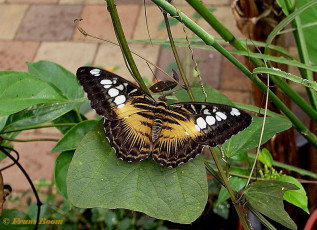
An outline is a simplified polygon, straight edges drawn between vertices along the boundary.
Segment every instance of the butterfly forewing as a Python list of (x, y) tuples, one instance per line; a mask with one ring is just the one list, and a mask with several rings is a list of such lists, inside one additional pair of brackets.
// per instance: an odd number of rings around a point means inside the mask
[(233, 107), (225, 105), (212, 103), (196, 103), (187, 102), (183, 103), (177, 103), (173, 104), (168, 108), (171, 110), (187, 116), (188, 116), (188, 122), (191, 126), (188, 132), (194, 139), (198, 144), (208, 145), (212, 147), (222, 144), (232, 136), (243, 130), (250, 125), (252, 121), (252, 117), (247, 113), (243, 111)]
[(180, 164), (188, 161), (200, 153), (204, 145), (215, 146), (223, 143), (232, 136), (243, 130), (250, 125), (252, 118), (249, 114), (236, 108), (224, 105), (208, 103), (176, 103), (168, 106), (164, 101), (156, 102), (152, 97), (135, 85), (128, 81), (112, 73), (101, 69), (90, 67), (80, 67), (77, 72), (77, 77), (87, 94), (92, 106), (98, 114), (104, 117), (104, 124), (106, 136), (116, 153), (117, 157), (126, 161), (140, 161), (146, 158), (151, 154), (155, 161), (167, 167), (176, 167)]

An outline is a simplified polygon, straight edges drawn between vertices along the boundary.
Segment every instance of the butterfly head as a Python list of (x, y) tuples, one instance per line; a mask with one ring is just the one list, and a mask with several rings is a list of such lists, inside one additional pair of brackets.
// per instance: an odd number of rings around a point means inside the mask
[(158, 100), (160, 102), (165, 102), (166, 104), (167, 100), (166, 96), (163, 95), (159, 97)]

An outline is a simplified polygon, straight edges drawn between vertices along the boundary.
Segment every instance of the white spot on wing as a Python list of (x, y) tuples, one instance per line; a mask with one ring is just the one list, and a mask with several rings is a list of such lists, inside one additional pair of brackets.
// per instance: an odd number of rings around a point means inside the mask
[(118, 105), (122, 104), (126, 101), (126, 97), (124, 95), (120, 95), (118, 96), (114, 99), (114, 103)]
[(215, 124), (216, 120), (213, 116), (207, 116), (206, 118), (206, 122), (207, 122), (209, 126), (210, 124), (210, 126)]
[(100, 84), (105, 85), (112, 85), (112, 81), (108, 79), (104, 79), (100, 81)]
[(229, 113), (233, 116), (239, 116), (241, 114), (239, 110), (235, 108), (232, 108), (231, 112)]
[(137, 91), (137, 89), (133, 89), (132, 92), (131, 90), (129, 94), (133, 93)]
[(122, 91), (124, 88), (124, 86), (122, 84), (116, 87), (116, 88)]
[(114, 97), (118, 95), (119, 93), (120, 92), (116, 89), (114, 88), (110, 88), (112, 89), (109, 89), (108, 93), (110, 97)]
[(210, 111), (207, 109), (206, 108), (203, 112), (203, 114), (210, 115), (211, 115)]
[(205, 121), (202, 117), (198, 117), (200, 118), (197, 118), (196, 122), (198, 126), (202, 129), (205, 129), (207, 125)]
[(121, 104), (117, 106), (117, 108), (121, 108), (124, 107), (125, 104)]
[(196, 112), (196, 109), (194, 105), (191, 105), (192, 110), (195, 112)]
[(186, 130), (185, 133), (186, 135), (190, 135), (189, 134)]
[(90, 72), (91, 75), (96, 76), (100, 76), (100, 71), (102, 70), (98, 69), (92, 69)]
[(216, 112), (216, 116), (219, 116), (222, 120), (226, 120), (227, 118), (227, 117), (224, 113), (220, 112)]
[(111, 85), (104, 85), (104, 88), (107, 89), (111, 87)]
[(196, 130), (199, 131), (201, 130), (198, 125), (195, 125)]

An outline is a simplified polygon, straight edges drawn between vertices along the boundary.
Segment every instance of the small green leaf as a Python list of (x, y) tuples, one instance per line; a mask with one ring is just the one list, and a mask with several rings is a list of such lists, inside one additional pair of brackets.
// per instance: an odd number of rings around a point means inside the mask
[(6, 123), (5, 130), (8, 131), (13, 130), (19, 128), (24, 128), (49, 122), (61, 116), (71, 110), (80, 106), (84, 102), (67, 102), (63, 103), (44, 104), (36, 105), (31, 106), (26, 109), (11, 115), (9, 117)]
[[(229, 179), (229, 183), (231, 187), (233, 190), (238, 192), (239, 191), (246, 185), (247, 180), (248, 179), (235, 176), (230, 176)], [(222, 204), (230, 197), (228, 192), (226, 188), (222, 186), (219, 193), (218, 198), (215, 205), (218, 206)], [(232, 172), (237, 173), (243, 175), (247, 175), (246, 171), (241, 169), (233, 169), (229, 172)]]
[[(169, 25), (170, 25), (171, 27), (176, 25), (180, 22), (179, 21), (173, 18), (168, 18)], [(162, 20), (158, 27), (158, 29), (159, 31), (165, 28), (166, 28), (165, 22), (166, 21)]]
[(33, 63), (27, 63), (29, 73), (40, 78), (44, 81), (50, 84), (51, 86), (60, 91), (63, 96), (69, 99), (77, 99), (83, 97), (84, 93), (82, 88), (78, 82), (74, 74), (70, 72), (61, 66), (55, 63), (47, 61), (41, 61)]
[(52, 153), (55, 152), (59, 152), (71, 150), (75, 150), (84, 136), (96, 125), (97, 121), (95, 120), (87, 120), (80, 123), (73, 127), (62, 137), (51, 151)]
[(68, 200), (66, 185), (66, 178), (69, 166), (70, 163), (74, 154), (74, 151), (65, 151), (67, 152), (62, 152), (57, 158), (55, 162), (54, 177), (55, 184), (57, 189), (61, 195), (65, 200)]
[(266, 216), (279, 223), (291, 229), (297, 229), (296, 225), (284, 209), (283, 200), (283, 196), (286, 191), (299, 189), (298, 187), (292, 184), (284, 182), (271, 180), (269, 181), (258, 181), (253, 183), (248, 186), (244, 193), (245, 196), (250, 205), (260, 212)]
[(82, 208), (100, 207), (112, 209), (117, 208), (123, 208), (143, 212), (150, 216), (160, 219), (164, 219), (180, 223), (190, 223), (199, 217), (206, 205), (208, 192), (205, 168), (203, 158), (199, 156), (192, 160), (173, 169), (163, 167), (152, 160), (151, 157), (140, 162), (130, 163), (118, 159), (105, 137), (102, 123), (98, 123), (98, 125), (85, 136), (78, 147), (70, 164), (67, 176), (67, 191), (69, 200), (76, 206)]
[[(222, 146), (225, 150), (226, 156), (231, 157), (239, 153), (244, 152), (253, 148), (257, 147), (261, 133), (262, 125), (263, 121), (263, 117), (253, 117), (253, 120), (250, 126), (236, 135), (227, 140)], [(265, 143), (277, 133), (281, 132), (288, 129), (292, 126), (291, 122), (287, 119), (282, 117), (267, 117), (265, 127), (261, 144)]]
[(9, 71), (2, 71), (0, 74), (0, 116), (8, 115), (22, 110), (28, 107), (36, 104), (43, 103), (61, 102), (65, 100), (55, 89), (45, 82), (32, 75), (23, 72)]
[(272, 167), (273, 163), (273, 159), (271, 154), (268, 149), (264, 148), (261, 151), (260, 149), (260, 153), (258, 157), (258, 160), (270, 168)]
[(304, 210), (305, 212), (309, 214), (308, 205), (308, 198), (305, 190), (299, 181), (295, 178), (290, 176), (284, 175), (282, 176), (277, 178), (276, 180), (291, 183), (295, 185), (300, 189), (298, 190), (293, 190), (285, 192), (284, 196), (283, 196), (286, 201)]
[(172, 73), (173, 68), (174, 70), (178, 70), (178, 66), (177, 66), (176, 62), (172, 62), (167, 66), (165, 71), (167, 72), (165, 73)]
[(26, 214), (20, 211), (12, 209), (4, 209), (0, 218), (0, 229), (20, 230), (24, 230), (33, 229), (35, 225), (31, 225), (32, 226), (30, 229), (30, 225), (25, 224), (22, 224), (22, 220), (31, 220), (31, 218)]

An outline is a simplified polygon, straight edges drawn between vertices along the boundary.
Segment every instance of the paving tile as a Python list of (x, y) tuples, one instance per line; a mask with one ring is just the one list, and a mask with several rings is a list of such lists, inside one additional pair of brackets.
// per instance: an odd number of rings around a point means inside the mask
[[(110, 16), (108, 11), (106, 5), (86, 5), (83, 9), (82, 13), (80, 17), (83, 19), (78, 25), (83, 28), (86, 32), (94, 36), (105, 39), (109, 40), (116, 41), (116, 38)], [(131, 39), (136, 21), (139, 12), (140, 6), (138, 5), (118, 5), (117, 8), (122, 25), (125, 35), (127, 39)], [(88, 41), (100, 42), (101, 41), (90, 37), (85, 37), (77, 30), (76, 30), (73, 37), (73, 40)]]
[[(55, 160), (58, 155), (56, 154), (49, 154), (49, 151), (53, 148), (56, 143), (54, 142), (27, 142), (23, 143), (19, 142), (14, 142), (14, 148), (19, 152), (20, 156), (19, 162), (24, 168), (26, 170), (32, 181), (39, 180), (45, 178), (51, 181), (53, 180), (53, 176)], [(14, 166), (2, 172), (4, 183), (10, 184), (15, 192), (18, 191), (24, 191), (31, 188), (27, 181), (25, 177), (22, 173), (17, 167), (18, 166)], [(58, 139), (62, 136), (50, 135), (32, 134), (28, 133), (24, 134), (23, 133), (16, 137), (16, 139), (45, 138), (54, 138)], [(10, 159), (7, 158), (0, 162), (0, 168), (11, 163)]]
[[(193, 49), (194, 57), (197, 63), (202, 76), (203, 84), (206, 84), (214, 88), (219, 88), (219, 82), (220, 78), (222, 57), (219, 53), (215, 51), (198, 49)], [(189, 78), (190, 82), (200, 82), (197, 78), (192, 77), (192, 73), (194, 68), (194, 64), (192, 60), (190, 51), (186, 48), (179, 48), (178, 51), (181, 61), (182, 61), (184, 70), (187, 68), (189, 69)], [(176, 61), (175, 60), (171, 50), (170, 49), (162, 48), (160, 54), (158, 65), (160, 67), (164, 70), (172, 63)], [(163, 74), (156, 72), (158, 78), (163, 78)]]
[(9, 40), (13, 39), (26, 11), (28, 7), (29, 6), (25, 5), (21, 4), (22, 5), (0, 5), (0, 39), (3, 40)]
[[(251, 82), (248, 77), (247, 77), (235, 66), (227, 59), (223, 57), (222, 68), (220, 87), (221, 89), (230, 90), (251, 90)], [(244, 63), (244, 58), (243, 56), (233, 55), (242, 63)]]
[[(127, 80), (134, 81), (129, 72), (125, 64), (119, 47), (109, 44), (101, 44), (96, 56), (96, 61), (95, 59), (94, 65), (99, 65), (105, 68), (119, 67), (115, 74), (117, 74), (127, 79)], [(156, 63), (158, 58), (159, 52), (159, 46), (153, 46), (146, 44), (131, 44), (129, 46), (131, 50), (137, 53), (151, 62)], [(141, 74), (141, 76), (149, 79), (153, 79), (153, 75), (149, 68), (145, 62), (145, 61), (135, 56), (134, 55), (134, 59), (139, 70)], [(150, 68), (154, 69), (153, 67)]]
[[(148, 25), (150, 34), (152, 39), (163, 38), (167, 38), (167, 35), (165, 27), (159, 30), (159, 26), (164, 19), (162, 14), (158, 7), (155, 5), (148, 5), (146, 8)], [(133, 37), (133, 39), (149, 39), (146, 23), (144, 12), (144, 8), (142, 5), (139, 15), (135, 29)], [(174, 38), (185, 37), (184, 31), (183, 30), (183, 26), (181, 23), (177, 23), (175, 26), (171, 26), (172, 33)], [(179, 9), (187, 15), (190, 16), (195, 12), (191, 7), (187, 6)], [(186, 30), (188, 34), (188, 36), (192, 36), (192, 34), (190, 30)]]
[(17, 32), (16, 39), (25, 40), (70, 40), (73, 33), (75, 27), (74, 23), (74, 19), (79, 18), (82, 7), (83, 6), (75, 5), (31, 5), (20, 27)]
[(251, 104), (251, 92), (240, 91), (226, 90), (220, 90), (221, 94), (222, 93), (233, 101), (233, 102), (247, 104)]
[(6, 0), (6, 3), (20, 3), (35, 4), (53, 4), (58, 2), (58, 0)]
[(65, 68), (75, 73), (78, 68), (83, 65), (87, 65), (88, 63), (92, 63), (97, 49), (97, 44), (91, 43), (87, 43), (65, 42), (42, 42), (34, 61), (44, 60), (48, 60), (57, 63), (61, 65)]
[[(216, 10), (213, 13), (214, 16), (227, 28), (238, 38), (244, 38), (244, 37), (239, 30), (236, 25), (236, 22), (232, 13), (231, 7), (229, 6), (218, 6), (220, 7), (215, 7)], [(209, 33), (215, 37), (219, 38), (221, 36), (202, 18), (201, 18), (197, 20), (197, 24), (207, 31)]]
[(106, 4), (105, 1), (101, 0), (60, 0), (59, 3), (62, 4), (77, 4), (75, 5), (84, 4), (101, 4), (105, 5)]
[(32, 62), (35, 55), (39, 46), (39, 42), (33, 41), (0, 41), (0, 70), (8, 70), (23, 71), (27, 71), (27, 67), (25, 63), (26, 62)]

